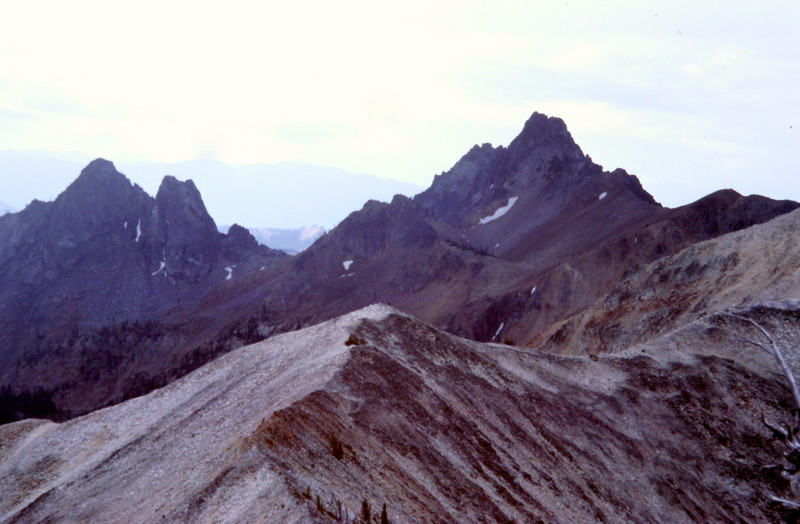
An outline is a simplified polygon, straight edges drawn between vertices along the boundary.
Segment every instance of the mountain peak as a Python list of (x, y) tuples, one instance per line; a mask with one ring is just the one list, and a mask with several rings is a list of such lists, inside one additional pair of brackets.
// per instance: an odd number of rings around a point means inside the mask
[(133, 185), (126, 176), (118, 171), (112, 162), (101, 158), (97, 158), (89, 163), (81, 172), (79, 176), (66, 190), (65, 194), (77, 192), (83, 194), (83, 197), (107, 198), (109, 192), (123, 192), (133, 187)]
[(603, 170), (598, 166), (594, 166), (574, 141), (562, 119), (535, 112), (527, 121), (519, 135), (506, 147), (494, 147), (489, 144), (475, 145), (447, 172), (436, 177), (430, 188), (414, 198), (417, 203), (430, 211), (438, 218), (458, 227), (470, 227), (487, 210), (525, 190), (541, 195), (556, 192), (567, 194), (575, 191), (576, 182)]
[(91, 176), (94, 175), (110, 174), (112, 175), (118, 173), (113, 162), (102, 158), (97, 158), (93, 160), (82, 170), (81, 175), (87, 174)]
[(549, 134), (553, 135), (570, 136), (566, 124), (560, 117), (551, 117), (542, 113), (534, 112), (524, 124), (522, 134), (527, 134), (542, 135)]
[(192, 180), (180, 181), (175, 176), (168, 175), (163, 178), (158, 190), (156, 198), (169, 198), (173, 196), (178, 196), (181, 198), (193, 200), (202, 200), (199, 191)]
[(543, 157), (557, 154), (566, 160), (580, 160), (584, 158), (584, 154), (575, 142), (563, 120), (557, 117), (549, 117), (541, 113), (534, 112), (526, 122), (521, 132), (509, 145), (509, 156), (516, 160), (522, 157), (529, 157), (535, 154)]
[(163, 179), (156, 196), (156, 203), (160, 210), (168, 215), (176, 215), (185, 220), (189, 220), (198, 228), (216, 231), (216, 227), (213, 220), (207, 211), (199, 191), (192, 180), (180, 181), (176, 178), (168, 175)]

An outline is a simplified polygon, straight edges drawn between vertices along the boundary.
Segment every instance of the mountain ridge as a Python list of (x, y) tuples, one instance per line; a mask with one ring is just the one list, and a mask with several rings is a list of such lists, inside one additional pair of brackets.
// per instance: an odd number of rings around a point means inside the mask
[[(142, 189), (125, 189), (136, 194), (129, 214), (116, 216), (110, 228), (130, 258), (139, 261), (136, 280), (119, 272), (111, 303), (106, 294), (88, 293), (100, 323), (86, 323), (72, 304), (47, 297), (37, 311), (39, 316), (14, 349), (21, 358), (3, 357), (16, 363), (0, 375), (0, 388), (21, 384), (53, 400), (58, 414), (72, 416), (152, 390), (239, 346), (333, 318), (378, 302), (388, 303), (451, 333), (480, 341), (513, 341), (521, 345), (534, 343), (551, 326), (590, 307), (636, 267), (677, 252), (694, 243), (767, 220), (795, 208), (799, 204), (722, 192), (682, 208), (664, 209), (640, 188), (638, 180), (622, 171), (606, 173), (580, 151), (561, 120), (534, 113), (510, 147), (475, 146), (467, 155), (490, 159), (470, 173), (472, 185), (460, 194), (464, 204), (458, 218), (449, 199), (464, 166), (463, 159), (414, 199), (398, 195), (388, 203), (369, 201), (295, 258), (261, 251), (248, 233), (231, 227), (228, 237), (216, 232), (195, 186), (166, 178), (152, 205), (140, 213), (136, 198), (149, 203)], [(33, 216), (39, 228), (48, 204), (41, 203), (22, 213), (0, 218), (0, 237), (13, 234), (20, 216)], [(53, 290), (16, 289), (5, 303), (19, 314), (30, 316), (22, 305)], [(9, 314), (6, 333), (18, 332), (21, 321)], [(17, 261), (29, 271), (36, 265)], [(248, 262), (235, 261), (259, 253)], [(69, 293), (87, 293), (81, 287)]]
[(783, 522), (797, 520), (796, 416), (800, 395), (791, 379), (800, 372), (800, 295), (800, 204), (721, 190), (681, 208), (663, 208), (626, 171), (605, 172), (579, 149), (562, 121), (534, 113), (509, 147), (476, 146), (420, 196), (367, 202), (296, 257), (270, 252), (240, 225), (219, 234), (196, 185), (167, 176), (154, 198), (129, 182), (110, 162), (96, 159), (54, 203), (35, 202), (19, 213), (0, 217), (0, 337), (17, 332), (21, 345), (0, 344), (0, 421), (47, 416), (62, 422), (28, 419), (0, 425), (0, 521), (250, 522), (376, 522), (383, 507), (391, 522)]
[[(677, 350), (671, 344), (654, 343), (647, 352), (593, 360), (461, 340), (386, 306), (376, 305), (318, 325), (236, 350), (159, 391), (63, 424), (29, 421), (0, 426), (1, 515), (4, 520), (28, 522), (50, 519), (240, 521), (257, 517), (275, 521), (333, 522), (346, 512), (353, 517), (367, 499), (375, 510), (384, 502), (393, 522), (470, 520), (585, 521), (724, 521), (777, 522), (782, 518), (764, 503), (781, 482), (779, 474), (762, 470), (776, 452), (761, 428), (760, 415), (780, 420), (789, 394), (762, 352), (743, 351), (742, 342), (715, 341), (720, 335), (701, 323), (669, 336), (704, 343)], [(765, 323), (780, 310), (763, 311), (756, 318)], [(356, 345), (345, 344), (350, 335), (359, 339)]]

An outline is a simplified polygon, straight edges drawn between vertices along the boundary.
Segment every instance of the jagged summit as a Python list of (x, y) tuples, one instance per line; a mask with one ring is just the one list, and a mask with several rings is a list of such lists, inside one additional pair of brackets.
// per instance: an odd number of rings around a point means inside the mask
[(88, 179), (96, 181), (101, 180), (104, 178), (112, 178), (119, 179), (120, 176), (124, 177), (116, 168), (112, 161), (101, 158), (97, 158), (89, 163), (81, 172), (77, 180), (84, 180)]
[[(618, 172), (606, 173), (586, 156), (572, 138), (563, 120), (535, 112), (525, 124), (521, 132), (507, 147), (475, 146), (455, 164), (451, 170), (436, 177), (430, 188), (415, 197), (416, 202), (437, 218), (462, 229), (470, 229), (495, 212), (513, 199), (514, 205), (528, 213), (534, 208), (538, 210), (537, 219), (541, 223), (554, 216), (566, 212), (575, 213), (596, 202), (600, 194), (614, 192), (627, 193), (632, 205), (656, 205), (654, 199), (645, 191), (634, 177)], [(475, 238), (476, 243), (481, 244), (481, 239)]]
[(148, 196), (138, 185), (133, 185), (128, 178), (117, 170), (112, 162), (104, 159), (98, 158), (89, 163), (81, 172), (75, 181), (66, 188), (56, 199), (60, 206), (71, 206), (78, 208), (89, 206), (102, 207), (124, 206), (126, 201), (140, 200)]
[[(158, 320), (168, 311), (208, 294), (215, 286), (234, 278), (241, 278), (287, 257), (257, 244), (249, 233), (235, 228), (229, 236), (219, 233), (194, 184), (166, 176), (155, 198), (130, 181), (107, 160), (97, 158), (84, 168), (78, 178), (52, 202), (33, 204), (18, 214), (0, 217), (0, 347), (0, 368), (25, 354), (32, 369), (46, 364), (30, 354), (49, 354), (53, 348), (72, 345), (96, 349), (97, 343), (77, 336), (83, 331)], [(101, 385), (99, 376), (113, 366), (96, 356), (100, 370), (91, 371), (69, 352), (61, 348), (56, 369), (18, 376), (19, 369), (0, 369), (0, 386), (20, 384), (48, 387), (66, 382), (81, 383), (81, 375), (95, 376), (95, 384), (86, 391), (74, 390), (67, 394), (73, 407), (96, 406), (93, 395), (110, 396), (104, 387), (130, 387), (116, 379)], [(100, 344), (106, 350), (124, 352), (125, 342)], [(141, 334), (127, 336), (127, 340), (141, 342)]]
[(208, 213), (200, 193), (192, 180), (180, 181), (174, 177), (168, 175), (163, 178), (155, 198), (156, 206), (163, 211), (160, 215), (161, 220), (169, 222), (178, 219), (186, 220), (192, 227), (209, 231), (217, 229), (213, 219)]
[(578, 161), (584, 159), (584, 154), (576, 143), (568, 130), (565, 122), (557, 117), (550, 117), (541, 113), (534, 112), (524, 125), (522, 131), (508, 146), (508, 152), (513, 162), (529, 156), (555, 154), (559, 155), (566, 160)]

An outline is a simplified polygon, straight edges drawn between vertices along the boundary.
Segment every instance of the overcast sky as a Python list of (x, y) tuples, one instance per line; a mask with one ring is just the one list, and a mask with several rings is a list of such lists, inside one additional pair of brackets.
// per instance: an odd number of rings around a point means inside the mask
[[(428, 185), (433, 175), (448, 169), (475, 143), (509, 144), (533, 110), (563, 118), (583, 151), (609, 170), (620, 166), (639, 176), (646, 188), (667, 206), (681, 205), (722, 187), (800, 201), (800, 1), (740, 1), (503, 1), (309, 2), (231, 1), (209, 3), (141, 0), (137, 2), (0, 0), (0, 150), (71, 151), (118, 161), (151, 160), (165, 163), (207, 157), (234, 164), (297, 160)], [(4, 186), (15, 182), (3, 176)]]

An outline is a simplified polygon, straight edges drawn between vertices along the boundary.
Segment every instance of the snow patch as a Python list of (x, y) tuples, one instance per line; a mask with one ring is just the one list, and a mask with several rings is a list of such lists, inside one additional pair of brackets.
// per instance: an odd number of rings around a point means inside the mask
[(163, 271), (165, 276), (167, 275), (166, 270), (166, 262), (167, 261), (163, 260), (160, 263), (160, 268), (151, 274), (153, 277)]
[(346, 272), (347, 271), (348, 271), (353, 262), (353, 260), (346, 260), (343, 262), (343, 266)]
[(607, 196), (607, 192), (604, 192), (599, 195), (598, 200), (602, 200), (603, 199)]
[(127, 229), (128, 225), (128, 223), (126, 220), (124, 223), (124, 229)]
[(519, 197), (515, 196), (510, 198), (506, 204), (498, 209), (491, 215), (480, 219), (479, 224), (482, 225), (488, 223), (497, 219), (505, 215), (514, 205), (517, 201)]
[(500, 243), (498, 243), (495, 245), (495, 249), (499, 248), (500, 247)]
[(501, 322), (501, 323), (493, 337), (493, 340), (497, 338), (500, 334), (502, 331), (504, 327), (504, 322)]
[[(166, 259), (165, 248), (162, 248), (162, 259), (160, 262), (160, 267), (154, 272), (150, 275), (154, 276), (162, 272), (162, 270), (165, 277), (167, 276), (166, 263)], [(138, 238), (137, 236), (137, 240), (138, 242)]]
[(532, 296), (535, 292), (537, 288), (538, 287), (534, 286), (531, 291), (530, 293)]
[(225, 268), (225, 269), (227, 273), (226, 280), (231, 280), (232, 278), (233, 268), (236, 266), (229, 266)]
[(137, 233), (135, 240), (135, 242), (139, 242), (141, 235), (141, 219), (139, 219), (137, 223), (136, 229)]

